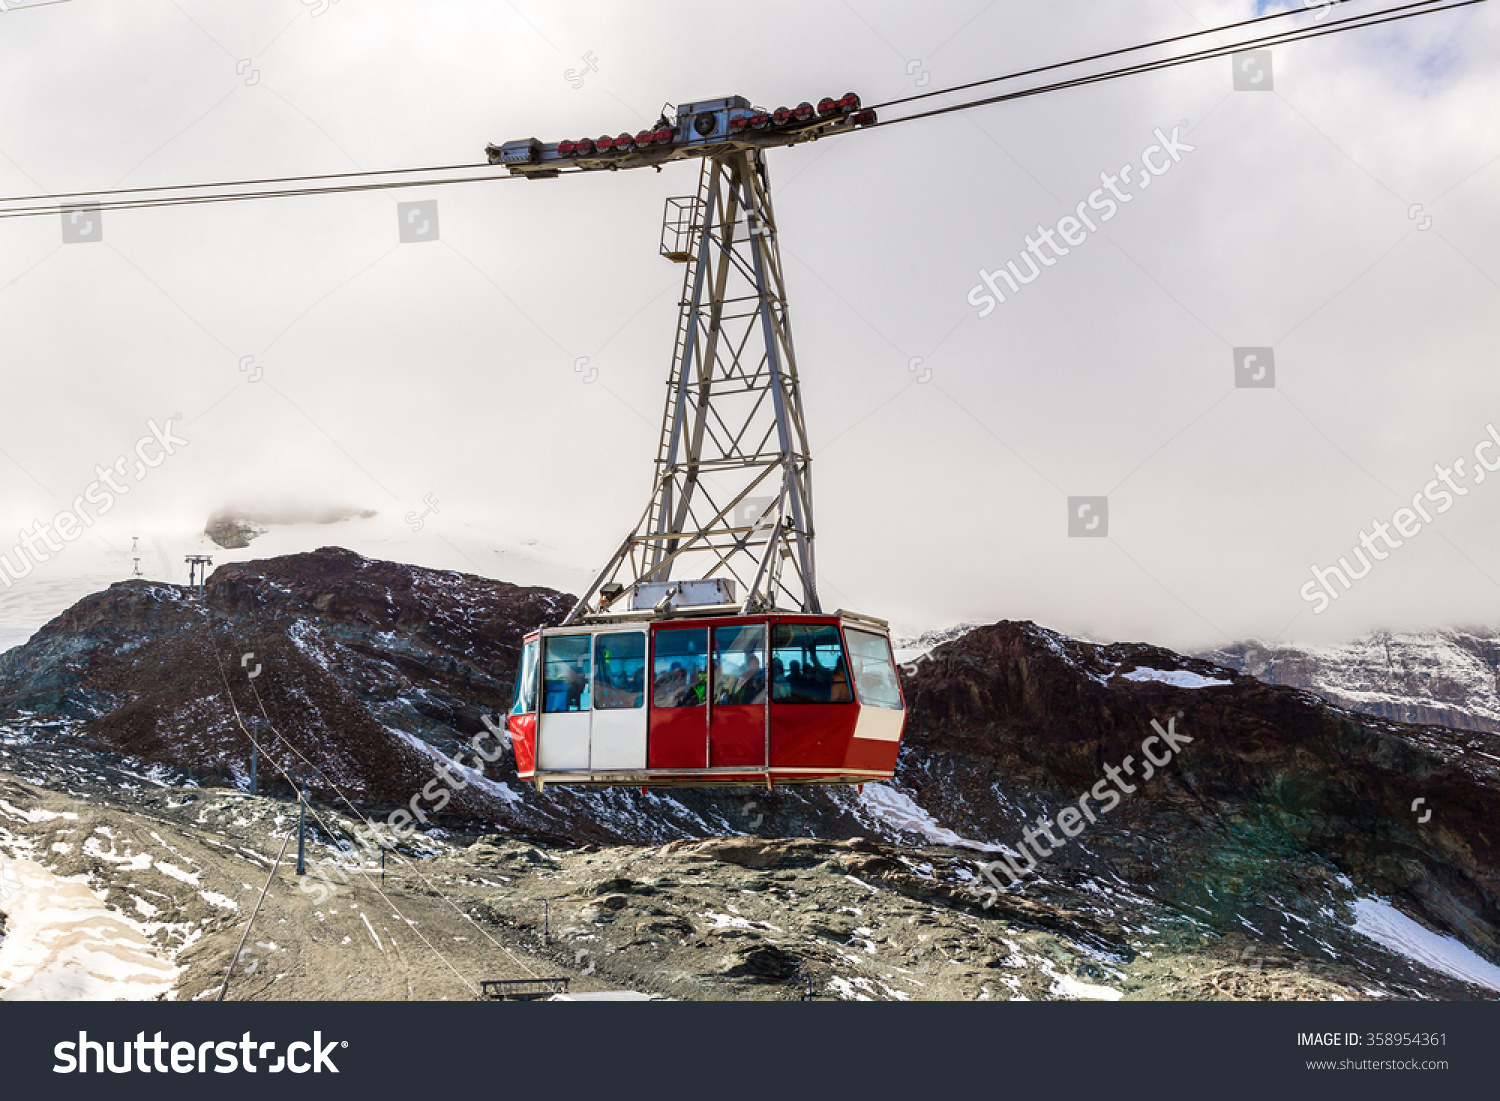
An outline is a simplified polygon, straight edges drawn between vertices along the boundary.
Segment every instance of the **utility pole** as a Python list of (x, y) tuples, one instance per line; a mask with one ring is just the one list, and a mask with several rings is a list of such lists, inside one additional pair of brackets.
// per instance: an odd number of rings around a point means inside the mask
[(249, 719), (252, 730), (251, 738), (252, 744), (250, 762), (250, 792), (252, 796), (258, 796), (258, 754), (259, 716), (251, 715)]
[(188, 555), (185, 560), (189, 567), (189, 588), (197, 587), (197, 595), (201, 600), (203, 595), (203, 587), (209, 567), (212, 566), (212, 557), (205, 555)]
[(304, 780), (301, 791), (299, 812), (298, 849), (296, 875), (301, 876), (306, 876), (305, 859), (305, 831), (307, 800), (307, 786)]
[(535, 898), (531, 900), (541, 902), (544, 907), (544, 917), (543, 946), (550, 946), (550, 900), (546, 898)]

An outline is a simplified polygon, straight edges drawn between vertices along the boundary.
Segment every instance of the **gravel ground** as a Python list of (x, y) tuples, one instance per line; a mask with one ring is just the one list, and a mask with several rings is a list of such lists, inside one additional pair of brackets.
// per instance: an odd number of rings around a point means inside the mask
[[(1433, 976), (1376, 975), (1389, 961), (1375, 953), (1361, 963), (1316, 959), (1207, 926), (1131, 891), (1123, 881), (1045, 879), (986, 908), (968, 891), (977, 854), (959, 849), (899, 846), (861, 839), (722, 837), (646, 846), (544, 846), (516, 836), (431, 832), (388, 857), (383, 879), (377, 858), (359, 860), (335, 843), (355, 822), (320, 805), (305, 878), (295, 876), (295, 840), (278, 870), (229, 985), (229, 999), (473, 999), (483, 980), (567, 977), (574, 991), (630, 990), (673, 999), (962, 999), (1356, 999), (1373, 996), (1473, 996)], [(278, 851), (295, 826), (296, 803), (187, 784), (164, 769), (144, 770), (96, 751), (14, 734), (0, 745), (0, 859), (18, 860), (85, 887), (117, 925), (127, 925), (162, 966), (177, 969), (171, 989), (154, 995), (189, 1001), (214, 998)], [(92, 975), (84, 950), (99, 923), (35, 928), (35, 917), (0, 925), (0, 998), (59, 996), (38, 969), (69, 973), (73, 997), (134, 997), (152, 989), (116, 975)], [(0, 923), (23, 913), (17, 877), (0, 878)]]

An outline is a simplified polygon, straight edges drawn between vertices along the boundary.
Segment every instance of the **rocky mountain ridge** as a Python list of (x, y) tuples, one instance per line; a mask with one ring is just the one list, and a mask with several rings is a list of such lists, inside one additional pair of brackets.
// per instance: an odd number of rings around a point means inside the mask
[(1203, 658), (1275, 684), (1307, 689), (1340, 706), (1398, 721), (1491, 733), (1500, 732), (1500, 630), (1487, 627), (1418, 632), (1380, 632), (1341, 646), (1271, 645), (1252, 640), (1197, 655)]

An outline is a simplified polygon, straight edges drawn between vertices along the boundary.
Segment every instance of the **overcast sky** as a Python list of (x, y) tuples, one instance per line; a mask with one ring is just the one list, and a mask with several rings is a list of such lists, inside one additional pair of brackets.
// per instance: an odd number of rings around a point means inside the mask
[[(1269, 90), (1235, 90), (1229, 58), (772, 152), (769, 157), (815, 467), (819, 565), (825, 603), (889, 617), (905, 630), (1028, 617), (1063, 631), (1197, 648), (1248, 636), (1331, 641), (1373, 630), (1500, 621), (1500, 476), (1473, 485), (1319, 615), (1298, 590), (1414, 496), (1500, 424), (1500, 4), (1274, 49)], [(17, 588), (127, 573), (131, 533), (160, 551), (147, 565), (183, 581), (180, 555), (213, 509), (283, 502), (376, 509), (364, 524), (286, 529), (237, 557), (343, 542), (365, 552), (577, 590), (646, 504), (682, 269), (656, 255), (663, 198), (693, 191), (695, 167), (651, 172), (103, 214), (101, 239), (65, 245), (58, 217), (0, 220), (0, 552), (22, 524), (56, 514), (157, 421), (179, 413), (189, 445), (151, 472), (107, 518)], [(741, 5), (514, 0), (74, 0), (0, 13), (0, 194), (9, 195), (482, 161), (485, 142), (635, 131), (670, 103), (738, 93), (768, 108), (855, 90), (870, 102), (1228, 22), (1278, 5), (1239, 0), (862, 0)], [(970, 290), (1081, 203), (1174, 126), (1191, 149), (1081, 243), (981, 319)], [(396, 202), (437, 199), (439, 240), (400, 244)], [(1108, 496), (1108, 537), (1069, 537), (1069, 496)], [(1275, 387), (1236, 387), (1235, 348), (1273, 348)], [(404, 520), (440, 500), (417, 532)]]

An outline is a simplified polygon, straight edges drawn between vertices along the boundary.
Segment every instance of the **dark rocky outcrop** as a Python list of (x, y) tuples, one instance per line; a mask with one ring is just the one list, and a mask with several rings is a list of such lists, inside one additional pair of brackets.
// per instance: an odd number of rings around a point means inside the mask
[[(913, 716), (902, 754), (912, 762), (907, 781), (923, 806), (948, 810), (944, 823), (972, 836), (1016, 837), (1014, 805), (1051, 811), (1088, 789), (1129, 755), (1138, 762), (1152, 723), (1177, 718), (1177, 729), (1194, 739), (1138, 794), (1127, 796), (1095, 838), (1109, 854), (1108, 864), (1136, 884), (1153, 884), (1208, 911), (1225, 908), (1212, 899), (1233, 899), (1235, 909), (1258, 898), (1302, 893), (1308, 880), (1343, 874), (1382, 894), (1403, 899), (1428, 921), (1494, 953), (1500, 945), (1500, 760), (1469, 752), (1464, 732), (1398, 724), (1333, 707), (1310, 693), (1261, 682), (1163, 649), (1139, 645), (1094, 645), (1063, 638), (1028, 623), (1002, 623), (974, 630), (938, 650), (906, 684)], [(1125, 675), (1141, 669), (1195, 673), (1226, 684), (1189, 689)], [(1411, 808), (1417, 797), (1435, 812), (1425, 824)]]
[(377, 515), (373, 510), (342, 507), (308, 507), (284, 506), (278, 508), (262, 509), (231, 508), (223, 509), (213, 514), (205, 525), (204, 534), (216, 544), (226, 549), (243, 549), (273, 526), (308, 523), (315, 524), (331, 524), (353, 519), (363, 519)]
[(253, 540), (266, 532), (266, 528), (244, 519), (216, 515), (210, 519), (204, 530), (204, 534), (217, 545), (225, 549), (242, 549), (249, 546)]
[[(568, 600), (562, 593), (370, 560), (340, 549), (327, 548), (313, 553), (221, 567), (208, 579), (201, 602), (181, 587), (136, 579), (84, 599), (42, 629), (24, 646), (0, 656), (0, 721), (61, 720), (71, 732), (138, 759), (181, 767), (207, 785), (247, 776), (249, 740), (241, 722), (264, 711), (285, 742), (266, 735), (268, 754), (316, 790), (331, 783), (366, 805), (401, 805), (431, 777), (432, 763), (421, 744), (447, 752), (484, 730), (480, 714), (507, 708), (523, 633), (557, 616)], [(286, 784), (268, 761), (261, 770), (271, 791)]]

